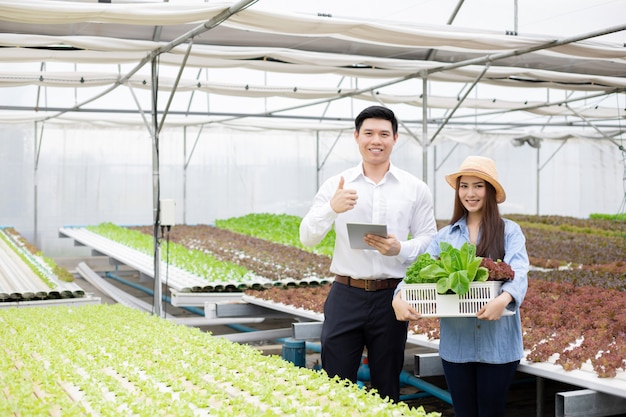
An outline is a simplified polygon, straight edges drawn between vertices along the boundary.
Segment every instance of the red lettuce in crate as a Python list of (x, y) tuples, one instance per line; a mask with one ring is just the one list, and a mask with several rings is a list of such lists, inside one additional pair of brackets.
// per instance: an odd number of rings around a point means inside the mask
[(481, 262), (480, 266), (486, 268), (489, 274), (488, 281), (509, 281), (514, 279), (514, 272), (510, 266), (510, 265), (500, 260), (495, 262), (489, 258), (483, 258)]

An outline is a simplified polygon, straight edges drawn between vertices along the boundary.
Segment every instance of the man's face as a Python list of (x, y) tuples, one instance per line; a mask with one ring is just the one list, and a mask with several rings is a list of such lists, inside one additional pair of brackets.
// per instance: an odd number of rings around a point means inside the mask
[(359, 148), (362, 158), (365, 163), (376, 165), (388, 162), (394, 145), (398, 137), (397, 133), (394, 135), (391, 122), (384, 119), (375, 119), (371, 118), (363, 121), (359, 132), (355, 131), (354, 136)]

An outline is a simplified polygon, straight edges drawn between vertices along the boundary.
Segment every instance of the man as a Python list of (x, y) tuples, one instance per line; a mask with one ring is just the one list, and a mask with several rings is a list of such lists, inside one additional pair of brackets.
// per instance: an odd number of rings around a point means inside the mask
[[(330, 271), (337, 275), (324, 306), (325, 319), (321, 337), (321, 350), (322, 367), (330, 377), (336, 376), (356, 382), (363, 351), (367, 349), (371, 385), (383, 397), (398, 401), (400, 388), (399, 377), (403, 367), (408, 323), (396, 320), (392, 304), (394, 290), (418, 255), (425, 251), (437, 230), (433, 210), (432, 195), (424, 182), (390, 163), (390, 156), (398, 137), (398, 122), (393, 112), (385, 107), (373, 106), (362, 111), (355, 120), (354, 137), (362, 158), (361, 164), (329, 179), (323, 184), (314, 198), (312, 207), (300, 224), (300, 239), (305, 246), (317, 245), (334, 225), (336, 240)], [(363, 239), (373, 250), (350, 249), (346, 223), (374, 223), (387, 225), (388, 237), (369, 234)]]

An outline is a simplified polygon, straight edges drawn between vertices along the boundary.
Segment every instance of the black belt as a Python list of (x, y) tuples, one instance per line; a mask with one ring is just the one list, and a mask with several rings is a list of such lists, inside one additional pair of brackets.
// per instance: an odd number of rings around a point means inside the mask
[(363, 289), (366, 291), (376, 291), (386, 289), (395, 289), (398, 285), (403, 279), (401, 278), (375, 279), (355, 279), (348, 276), (336, 275), (334, 282), (335, 282), (352, 287)]

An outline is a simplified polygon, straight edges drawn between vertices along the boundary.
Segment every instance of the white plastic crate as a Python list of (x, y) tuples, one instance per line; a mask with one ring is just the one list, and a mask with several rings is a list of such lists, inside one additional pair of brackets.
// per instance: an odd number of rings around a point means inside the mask
[[(499, 290), (503, 283), (502, 281), (487, 281), (485, 282), (471, 282), (468, 293), (461, 296), (457, 294), (438, 294), (436, 288), (436, 284), (403, 284), (401, 290), (401, 296), (406, 301), (424, 317), (473, 317), (482, 307), (499, 294)], [(503, 315), (513, 315), (515, 313), (506, 309)]]

